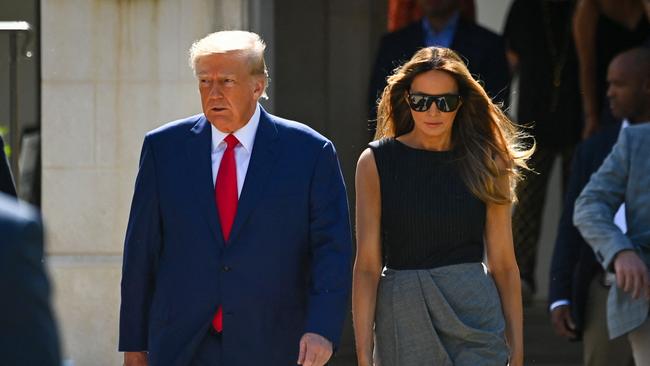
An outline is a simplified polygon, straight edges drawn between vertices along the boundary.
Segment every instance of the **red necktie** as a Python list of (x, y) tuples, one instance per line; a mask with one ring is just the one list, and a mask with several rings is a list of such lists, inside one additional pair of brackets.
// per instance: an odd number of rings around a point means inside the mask
[[(238, 200), (238, 193), (236, 163), (234, 149), (239, 142), (234, 135), (230, 134), (223, 140), (228, 144), (223, 154), (218, 171), (215, 186), (215, 198), (224, 240), (227, 244), (236, 213)], [(213, 319), (212, 324), (216, 331), (221, 332), (223, 328), (223, 319), (222, 308), (220, 305)]]

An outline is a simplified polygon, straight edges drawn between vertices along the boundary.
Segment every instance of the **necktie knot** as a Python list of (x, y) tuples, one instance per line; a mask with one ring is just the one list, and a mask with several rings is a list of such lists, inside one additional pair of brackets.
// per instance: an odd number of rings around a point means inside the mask
[(232, 134), (230, 134), (226, 136), (224, 140), (227, 144), (227, 149), (229, 149), (231, 150), (235, 148), (239, 142), (237, 138)]

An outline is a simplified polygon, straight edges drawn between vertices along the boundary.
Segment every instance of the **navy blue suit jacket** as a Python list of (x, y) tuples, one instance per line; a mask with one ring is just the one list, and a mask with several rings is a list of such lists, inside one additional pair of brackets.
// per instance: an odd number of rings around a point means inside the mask
[(576, 324), (579, 337), (584, 326), (584, 315), (589, 286), (594, 276), (602, 271), (600, 264), (596, 260), (593, 250), (585, 241), (573, 223), (573, 217), (575, 201), (589, 180), (592, 174), (597, 171), (611, 150), (618, 137), (621, 125), (617, 124), (605, 126), (602, 131), (578, 145), (575, 151), (558, 231), (551, 263), (549, 291), (549, 304), (561, 299), (570, 300), (572, 316)]
[[(470, 72), (484, 82), (484, 87), (490, 97), (494, 97), (497, 102), (503, 102), (508, 106), (510, 78), (503, 39), (498, 35), (478, 25), (459, 18), (458, 25), (450, 48), (466, 59)], [(386, 85), (386, 78), (392, 73), (394, 69), (410, 59), (416, 51), (425, 46), (424, 34), (420, 20), (400, 30), (387, 34), (382, 37), (370, 81), (368, 104), (371, 118), (375, 118), (377, 100)]]
[(19, 202), (13, 197), (0, 192), (0, 293), (2, 297), (0, 301), (0, 364), (5, 365), (40, 366), (59, 366), (61, 362), (57, 330), (50, 304), (50, 288), (43, 264), (43, 232), (40, 217), (30, 206)]
[(149, 350), (150, 365), (187, 365), (199, 341), (204, 337), (219, 304), (223, 306), (224, 318), (222, 364), (230, 366), (245, 365), (289, 365), (297, 362), (300, 338), (306, 331), (322, 335), (337, 345), (347, 311), (350, 283), (351, 236), (346, 192), (339, 165), (332, 143), (305, 125), (275, 117), (262, 110), (251, 157), (229, 241), (224, 244), (215, 203), (211, 164), (211, 125), (202, 114), (168, 124), (147, 134), (144, 141), (125, 243), (123, 268), (119, 350), (124, 351)]

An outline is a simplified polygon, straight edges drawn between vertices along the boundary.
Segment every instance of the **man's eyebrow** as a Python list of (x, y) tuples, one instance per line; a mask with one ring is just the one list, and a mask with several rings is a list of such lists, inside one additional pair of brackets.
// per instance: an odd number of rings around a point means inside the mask
[(202, 71), (204, 72), (199, 71), (201, 72), (197, 72), (197, 76), (204, 76), (213, 75), (219, 78), (228, 77), (232, 77), (236, 76), (236, 73), (229, 72), (213, 73)]

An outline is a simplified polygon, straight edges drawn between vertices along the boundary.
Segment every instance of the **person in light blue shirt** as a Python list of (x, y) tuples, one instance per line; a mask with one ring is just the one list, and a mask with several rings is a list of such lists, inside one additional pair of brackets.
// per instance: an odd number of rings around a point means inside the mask
[[(588, 244), (593, 248), (596, 259), (613, 280), (607, 298), (607, 327), (610, 340), (625, 335), (630, 343), (636, 365), (650, 365), (650, 321), (648, 317), (650, 294), (650, 275), (648, 271), (650, 264), (650, 131), (650, 77), (650, 48), (636, 48), (618, 55), (612, 62), (608, 76), (610, 83), (607, 95), (614, 115), (627, 115), (630, 120), (641, 122), (636, 126), (628, 127), (621, 132), (618, 140), (600, 168), (592, 177), (576, 201), (573, 220)], [(611, 68), (617, 65), (627, 73), (634, 73), (638, 76), (633, 83), (621, 83), (612, 75)], [(627, 232), (623, 232), (613, 221), (615, 213), (624, 202)]]

